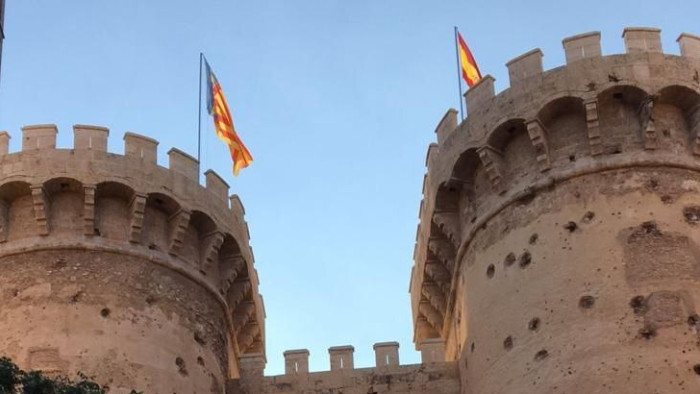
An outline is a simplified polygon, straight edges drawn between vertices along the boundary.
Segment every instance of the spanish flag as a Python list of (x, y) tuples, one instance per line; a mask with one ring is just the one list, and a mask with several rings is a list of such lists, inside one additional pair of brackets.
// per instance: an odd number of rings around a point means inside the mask
[(458, 31), (457, 33), (459, 58), (461, 67), (462, 76), (469, 87), (474, 86), (482, 77), (476, 62), (472, 54), (461, 35)]
[(219, 139), (228, 145), (233, 162), (233, 174), (237, 175), (241, 169), (249, 166), (253, 159), (248, 150), (236, 133), (228, 106), (219, 83), (206, 60), (204, 60), (206, 70), (207, 88), (207, 107), (209, 114), (213, 116), (216, 132)]

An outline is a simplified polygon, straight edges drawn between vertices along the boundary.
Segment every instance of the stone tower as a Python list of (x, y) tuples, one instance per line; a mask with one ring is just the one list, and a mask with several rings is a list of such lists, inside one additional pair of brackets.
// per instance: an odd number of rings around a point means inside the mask
[(149, 393), (223, 393), (228, 379), (239, 377), (238, 359), (248, 353), (264, 353), (264, 315), (243, 207), (237, 196), (228, 197), (228, 186), (215, 172), (206, 171), (206, 187), (200, 186), (198, 161), (176, 149), (169, 150), (169, 169), (156, 164), (158, 141), (131, 133), (124, 135), (125, 155), (107, 153), (107, 128), (75, 125), (73, 149), (56, 149), (57, 128), (51, 124), (22, 128), (22, 152), (8, 153), (8, 133), (0, 134), (0, 349), (24, 368), (72, 376), (79, 370), (120, 392), (136, 389)]
[(629, 28), (623, 31), (626, 54), (602, 57), (599, 33), (583, 34), (563, 40), (567, 65), (543, 72), (541, 50), (535, 49), (507, 63), (511, 87), (495, 96), (493, 78), (487, 76), (465, 95), (469, 116), (459, 124), (456, 111), (448, 111), (436, 129), (437, 142), (429, 147), (411, 285), (416, 347), (431, 338), (446, 341), (446, 360), (459, 363), (462, 393), (661, 393), (700, 392), (700, 107), (700, 37), (684, 34), (679, 37), (680, 56), (663, 54), (659, 29)]

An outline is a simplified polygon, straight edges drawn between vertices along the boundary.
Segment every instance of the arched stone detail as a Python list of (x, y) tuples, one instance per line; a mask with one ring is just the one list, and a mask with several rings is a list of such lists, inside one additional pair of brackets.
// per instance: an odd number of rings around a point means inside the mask
[(240, 246), (239, 245), (231, 234), (224, 234), (222, 244), (219, 251), (218, 269), (219, 273), (219, 287), (221, 294), (225, 295), (239, 276), (244, 270), (246, 266), (245, 260), (241, 254)]
[(659, 130), (662, 148), (678, 153), (684, 153), (689, 150), (696, 155), (700, 155), (700, 95), (697, 91), (681, 85), (671, 85), (661, 89), (654, 95), (657, 99), (654, 106), (653, 118), (656, 119), (655, 125)]
[(52, 179), (44, 182), (43, 189), (46, 196), (46, 201), (50, 202), (47, 207), (47, 214), (48, 225), (52, 232), (61, 234), (82, 235), (84, 232), (82, 217), (85, 213), (84, 205), (85, 197), (85, 191), (82, 182), (73, 178), (62, 177)]
[(494, 185), (494, 190), (500, 194), (532, 177), (539, 172), (540, 167), (537, 161), (536, 152), (526, 126), (525, 120), (521, 118), (506, 120), (490, 133), (486, 141), (486, 145), (479, 148), (479, 155), (486, 170)]
[[(601, 130), (601, 137), (604, 145), (602, 150), (606, 154), (616, 154), (631, 150), (648, 149), (654, 147), (655, 133), (653, 125), (648, 123), (649, 119), (643, 120), (644, 114), (648, 112), (650, 96), (646, 91), (638, 87), (630, 85), (617, 85), (601, 91), (597, 97), (597, 107)], [(630, 132), (619, 133), (620, 129)]]
[[(591, 146), (595, 145), (600, 136), (596, 134), (595, 127), (591, 124), (593, 130), (589, 131), (585, 105), (581, 98), (572, 96), (563, 96), (555, 99), (547, 103), (538, 111), (537, 118), (546, 138), (547, 159), (551, 160), (551, 166), (565, 165), (576, 160), (580, 156), (592, 151)], [(542, 164), (542, 158), (533, 138), (533, 144), (538, 152), (538, 161)], [(528, 123), (528, 128), (532, 139), (532, 123)], [(597, 114), (590, 117), (597, 119)]]
[(143, 230), (141, 236), (140, 243), (152, 250), (168, 252), (169, 250), (171, 237), (176, 230), (176, 218), (177, 214), (181, 209), (181, 205), (175, 199), (168, 195), (161, 193), (148, 193), (146, 197), (143, 224)]
[[(458, 247), (462, 237), (462, 233), (465, 226), (475, 220), (477, 215), (477, 209), (480, 198), (491, 193), (487, 193), (488, 187), (484, 183), (484, 175), (485, 170), (476, 148), (469, 148), (460, 155), (452, 170), (450, 180), (441, 187), (438, 192), (438, 198), (442, 197), (446, 202), (436, 201), (436, 213), (438, 203), (444, 206), (454, 207), (456, 211), (456, 221), (455, 240), (455, 246)], [(454, 195), (451, 195), (456, 193), (456, 202)], [(442, 209), (444, 212), (448, 209)]]
[(196, 210), (192, 211), (185, 235), (182, 250), (182, 257), (187, 261), (192, 263), (203, 274), (209, 274), (211, 269), (218, 260), (218, 251), (223, 241), (223, 235), (219, 230), (215, 222), (210, 216), (203, 212)]
[(34, 219), (32, 198), (30, 184), (26, 182), (18, 181), (13, 181), (0, 186), (0, 242), (5, 242), (9, 240), (22, 238), (33, 235), (35, 232), (31, 230), (34, 227), (29, 225)]
[(95, 197), (95, 218), (97, 234), (108, 239), (123, 241), (129, 240), (132, 226), (131, 204), (135, 195), (135, 191), (130, 186), (120, 183), (111, 181), (100, 183), (96, 186)]

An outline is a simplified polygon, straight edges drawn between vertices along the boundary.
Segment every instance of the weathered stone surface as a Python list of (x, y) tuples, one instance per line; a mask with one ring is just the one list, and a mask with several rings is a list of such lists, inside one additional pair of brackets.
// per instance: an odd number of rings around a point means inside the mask
[[(697, 37), (685, 34), (680, 37), (681, 56), (661, 54), (660, 30), (645, 28), (625, 29), (626, 55), (602, 56), (599, 32), (565, 39), (567, 65), (548, 71), (541, 70), (541, 51), (531, 51), (508, 64), (511, 87), (497, 95), (468, 94), (478, 108), (450, 133), (443, 129), (437, 148), (433, 147), (424, 184), (411, 285), (416, 347), (420, 349), (436, 340), (445, 342), (445, 358), (460, 369), (461, 393), (619, 393), (700, 391), (700, 381), (696, 373), (700, 318), (695, 306), (700, 300), (700, 180), (699, 140), (700, 88)], [(446, 231), (459, 235), (452, 269), (445, 270), (437, 241)], [(459, 201), (458, 209), (445, 209), (445, 201)], [(452, 188), (455, 179), (469, 187)]]
[[(229, 208), (226, 184), (212, 172), (208, 172), (206, 188), (198, 184), (196, 161), (179, 151), (172, 151), (173, 169), (156, 166), (157, 141), (129, 133), (125, 136), (126, 156), (106, 153), (108, 132), (107, 128), (75, 125), (75, 149), (55, 149), (57, 127), (49, 125), (23, 127), (22, 152), (0, 154), (0, 356), (9, 356), (21, 366), (73, 377), (78, 370), (117, 391), (224, 393), (227, 380), (239, 377), (239, 356), (264, 350), (264, 316), (242, 204)], [(235, 280), (245, 291), (230, 298), (227, 293)], [(2, 133), (2, 141), (6, 143), (10, 136)]]

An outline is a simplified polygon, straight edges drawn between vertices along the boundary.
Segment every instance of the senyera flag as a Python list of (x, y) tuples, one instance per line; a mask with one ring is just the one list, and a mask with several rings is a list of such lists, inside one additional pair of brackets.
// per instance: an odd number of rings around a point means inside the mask
[(207, 90), (207, 108), (209, 113), (213, 118), (217, 136), (222, 141), (228, 145), (233, 162), (233, 174), (238, 175), (240, 169), (247, 167), (253, 162), (253, 158), (246, 147), (236, 133), (228, 106), (219, 83), (206, 60), (204, 60), (206, 70)]
[(457, 31), (458, 41), (459, 60), (460, 60), (462, 76), (468, 85), (470, 87), (474, 86), (482, 77), (476, 62), (472, 54), (460, 33)]

